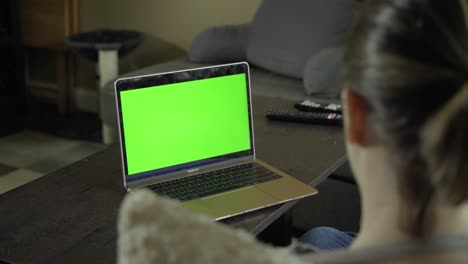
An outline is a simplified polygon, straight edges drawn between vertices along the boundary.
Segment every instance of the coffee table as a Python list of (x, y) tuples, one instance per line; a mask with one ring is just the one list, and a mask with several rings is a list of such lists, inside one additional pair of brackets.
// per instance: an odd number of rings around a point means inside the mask
[[(116, 229), (116, 221), (120, 204), (126, 193), (123, 187), (120, 154), (120, 149), (116, 144), (98, 153), (0, 196), (0, 258), (16, 263), (115, 263), (117, 234)], [(258, 158), (303, 181), (315, 186), (346, 161), (341, 128), (294, 123), (275, 122), (266, 120), (264, 114), (267, 110), (291, 108), (291, 102), (267, 97), (253, 97), (255, 141)], [(242, 228), (257, 235), (290, 209), (297, 202), (290, 202), (228, 219), (223, 222), (236, 228)]]

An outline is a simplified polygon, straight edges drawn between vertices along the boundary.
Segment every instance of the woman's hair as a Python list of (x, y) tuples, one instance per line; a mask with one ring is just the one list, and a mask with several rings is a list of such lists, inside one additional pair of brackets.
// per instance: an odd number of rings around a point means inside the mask
[(399, 170), (399, 186), (407, 207), (402, 208), (401, 218), (405, 228), (416, 236), (422, 236), (430, 232), (430, 206), (434, 196), (439, 197), (455, 207), (468, 199), (468, 0), (368, 0), (363, 3), (356, 17), (349, 35), (344, 57), (344, 81), (349, 88), (366, 99), (369, 115), (374, 121), (379, 136), (391, 149)]

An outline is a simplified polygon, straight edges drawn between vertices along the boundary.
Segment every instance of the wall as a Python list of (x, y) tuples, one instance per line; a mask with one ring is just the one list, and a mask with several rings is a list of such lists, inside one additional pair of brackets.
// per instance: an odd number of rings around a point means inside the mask
[(189, 48), (192, 38), (201, 30), (211, 25), (234, 24), (246, 22), (250, 21), (261, 1), (262, 0), (240, 0), (236, 1), (230, 0), (137, 0), (133, 1), (127, 0), (80, 0), (80, 26), (82, 30), (88, 30), (103, 27), (137, 29), (145, 32), (152, 36), (157, 36), (185, 50)]
[[(173, 58), (185, 55), (190, 46), (191, 41), (196, 34), (207, 27), (215, 25), (246, 23), (252, 19), (261, 0), (164, 0), (137, 0), (133, 1), (127, 0), (79, 0), (79, 28), (84, 31), (102, 28), (127, 29), (135, 29), (143, 32), (147, 35), (144, 43), (132, 54), (121, 60), (120, 71), (126, 72), (152, 64), (169, 60)], [(94, 64), (80, 60), (77, 76), (79, 85), (88, 87), (94, 85)]]
[[(135, 51), (120, 60), (120, 73), (126, 73), (150, 65), (162, 62), (178, 57), (185, 56), (195, 35), (209, 26), (244, 23), (251, 20), (262, 0), (133, 0), (77, 0), (78, 6), (78, 25), (79, 31), (86, 31), (105, 28), (120, 29), (134, 29), (145, 33), (145, 40)], [(98, 102), (97, 97), (95, 71), (96, 67), (95, 63), (77, 57), (74, 84), (75, 102), (79, 108), (91, 111), (97, 111)], [(55, 82), (55, 58), (53, 53), (45, 50), (30, 49), (27, 53), (30, 82), (40, 83), (49, 89), (56, 89)]]

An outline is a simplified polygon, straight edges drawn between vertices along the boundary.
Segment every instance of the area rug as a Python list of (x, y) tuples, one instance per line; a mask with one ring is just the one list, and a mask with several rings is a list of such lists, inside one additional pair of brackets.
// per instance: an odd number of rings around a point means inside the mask
[(59, 169), (93, 154), (104, 149), (106, 145), (93, 142), (67, 139), (29, 130), (25, 130), (14, 134), (0, 138), (0, 195), (41, 177), (49, 173)]

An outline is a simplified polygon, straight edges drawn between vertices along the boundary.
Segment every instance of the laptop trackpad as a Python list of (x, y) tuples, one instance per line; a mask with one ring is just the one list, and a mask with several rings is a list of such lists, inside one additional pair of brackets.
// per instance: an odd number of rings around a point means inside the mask
[(193, 212), (205, 214), (215, 219), (221, 218), (227, 216), (244, 212), (255, 208), (259, 208), (276, 203), (277, 200), (254, 187), (248, 187), (246, 188), (237, 190), (190, 201), (183, 203), (183, 206), (193, 211)]

